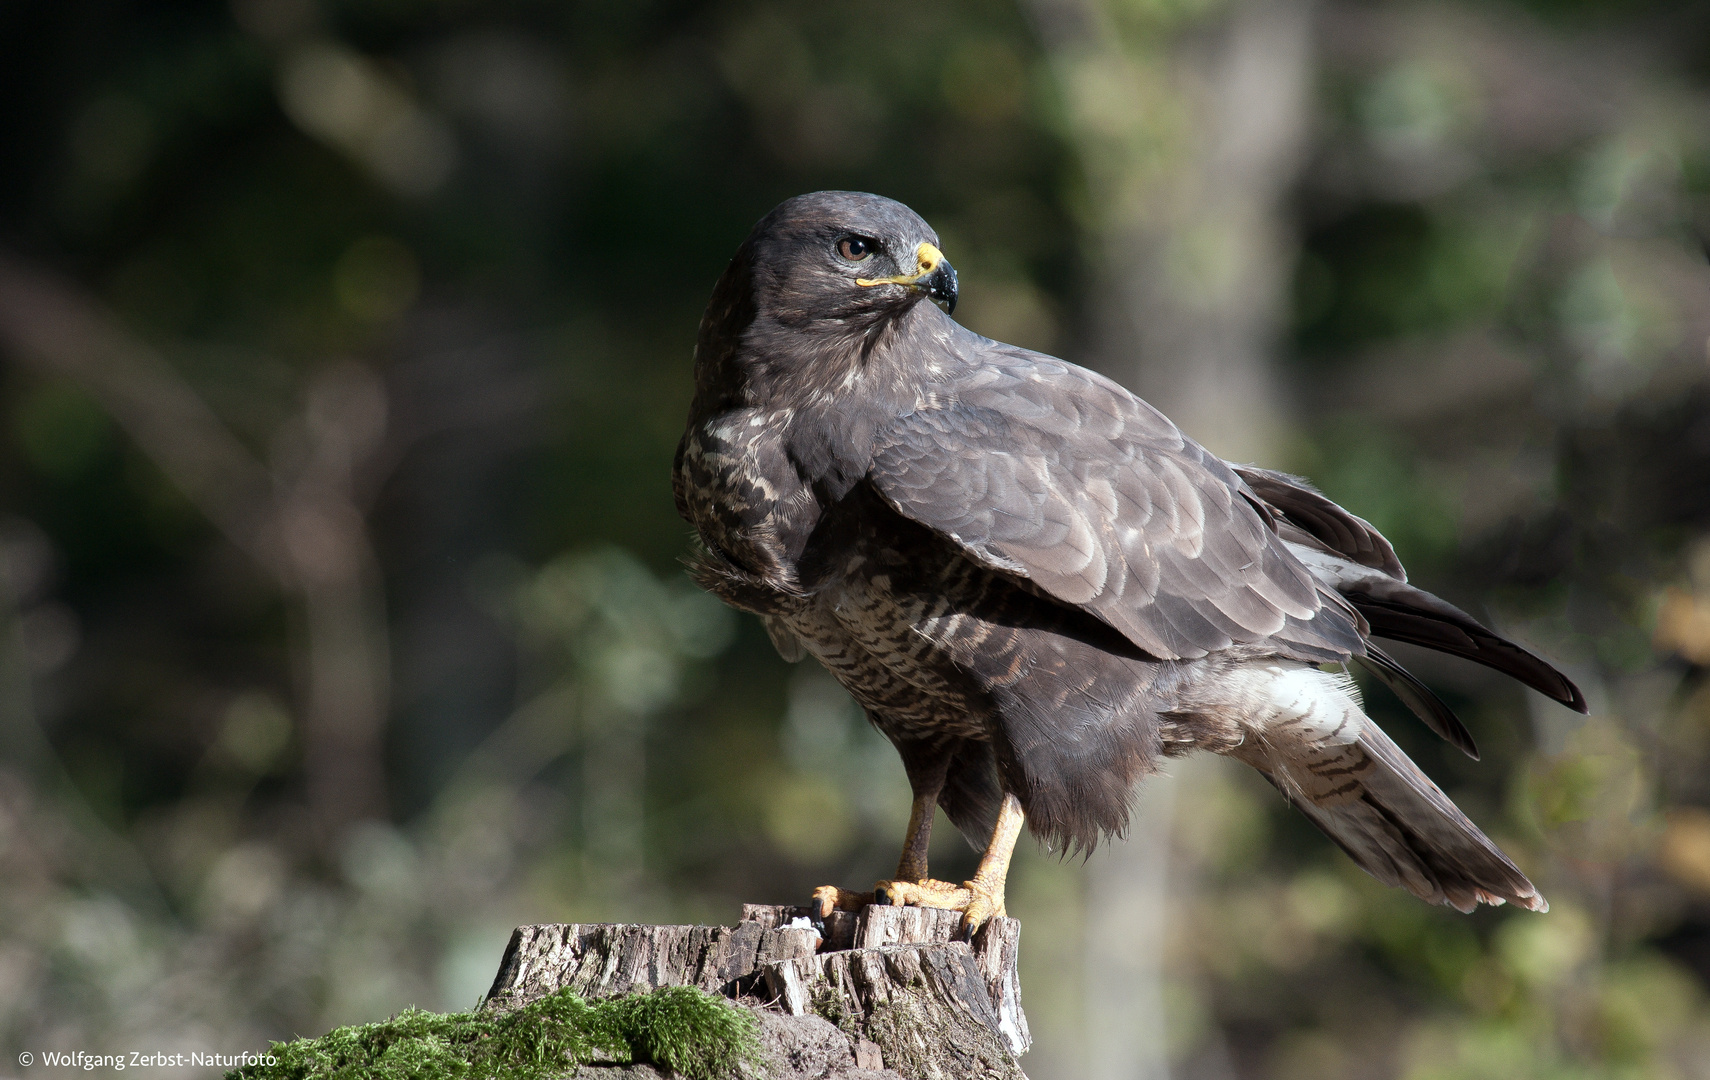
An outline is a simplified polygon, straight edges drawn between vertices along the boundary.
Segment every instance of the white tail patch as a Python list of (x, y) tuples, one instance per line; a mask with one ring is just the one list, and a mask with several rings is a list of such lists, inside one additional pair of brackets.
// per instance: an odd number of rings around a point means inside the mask
[(1365, 721), (1358, 688), (1346, 671), (1328, 672), (1299, 662), (1269, 661), (1246, 665), (1215, 680), (1221, 700), (1204, 704), (1234, 720), (1240, 727), (1269, 743), (1296, 742), (1311, 744), (1343, 745), (1357, 740)]
[(1370, 722), (1364, 714), (1358, 689), (1345, 671), (1327, 671), (1295, 661), (1269, 660), (1249, 663), (1228, 671), (1212, 674), (1190, 689), (1179, 709), (1209, 721), (1222, 734), (1199, 745), (1242, 759), (1269, 774), (1290, 797), (1298, 801), (1328, 795), (1325, 779), (1312, 773), (1315, 766), (1326, 765), (1358, 743)]
[(1324, 671), (1306, 664), (1271, 659), (1222, 668), (1208, 663), (1171, 712), (1186, 717), (1174, 723), (1194, 730), (1195, 744), (1240, 759), (1260, 770), (1323, 831), (1378, 880), (1407, 889), (1423, 899), (1468, 911), (1480, 903), (1512, 902), (1536, 911), (1547, 906), (1537, 890), (1419, 768), (1363, 713), (1358, 691), (1345, 671)]

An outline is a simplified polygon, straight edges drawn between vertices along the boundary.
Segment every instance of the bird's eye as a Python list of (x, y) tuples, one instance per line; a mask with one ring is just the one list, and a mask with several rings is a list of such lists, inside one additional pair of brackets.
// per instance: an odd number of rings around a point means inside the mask
[(870, 239), (856, 236), (848, 236), (839, 241), (837, 249), (842, 258), (851, 262), (859, 262), (868, 258), (876, 246), (875, 242)]

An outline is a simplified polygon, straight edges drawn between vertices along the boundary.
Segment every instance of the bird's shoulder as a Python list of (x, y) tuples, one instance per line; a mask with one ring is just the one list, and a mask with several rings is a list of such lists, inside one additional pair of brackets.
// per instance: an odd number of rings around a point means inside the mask
[(731, 407), (692, 416), (679, 444), (673, 470), (680, 507), (698, 500), (760, 502), (787, 472), (779, 434), (780, 425), (788, 418), (778, 416), (778, 410), (755, 407)]
[(1199, 448), (1164, 414), (1114, 380), (1070, 361), (970, 334), (960, 335), (950, 344), (955, 362), (942, 365), (942, 377), (925, 383), (926, 391), (917, 400), (917, 418), (953, 423), (960, 419), (1000, 419), (1009, 433), (1076, 439), (1106, 440), (1143, 446), (1153, 452), (1198, 454)]

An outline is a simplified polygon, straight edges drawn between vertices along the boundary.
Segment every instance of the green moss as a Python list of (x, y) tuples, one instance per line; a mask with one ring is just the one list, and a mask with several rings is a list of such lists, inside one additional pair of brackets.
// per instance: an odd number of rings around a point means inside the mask
[(691, 1080), (735, 1076), (744, 1065), (759, 1070), (758, 1023), (753, 1015), (723, 1000), (692, 988), (665, 988), (648, 994), (610, 1000), (601, 1004), (610, 1010), (612, 1022), (634, 1052), (634, 1059), (655, 1062)]
[(854, 1035), (860, 1034), (856, 1022), (856, 1018), (846, 1009), (843, 996), (828, 986), (821, 986), (815, 990), (810, 1000), (810, 1006), (814, 1012), (836, 1026), (847, 1034)]
[(444, 1080), (467, 1077), (539, 1080), (562, 1076), (587, 1061), (652, 1062), (691, 1080), (718, 1080), (761, 1069), (756, 1020), (751, 1014), (724, 1000), (690, 987), (671, 987), (640, 995), (590, 1002), (565, 990), (510, 1012), (437, 1014), (411, 1009), (386, 1022), (342, 1027), (318, 1038), (273, 1044), (269, 1053), (275, 1062), (228, 1072), (227, 1080)]

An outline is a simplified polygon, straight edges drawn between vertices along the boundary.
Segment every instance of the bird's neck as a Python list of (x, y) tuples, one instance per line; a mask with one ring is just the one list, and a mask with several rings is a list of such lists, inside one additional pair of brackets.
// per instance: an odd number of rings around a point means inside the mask
[(796, 409), (840, 410), (860, 406), (907, 409), (923, 383), (933, 378), (931, 369), (948, 337), (944, 327), (957, 328), (935, 305), (919, 300), (903, 310), (844, 320), (827, 320), (809, 329), (755, 321), (746, 349), (754, 402), (783, 402)]

